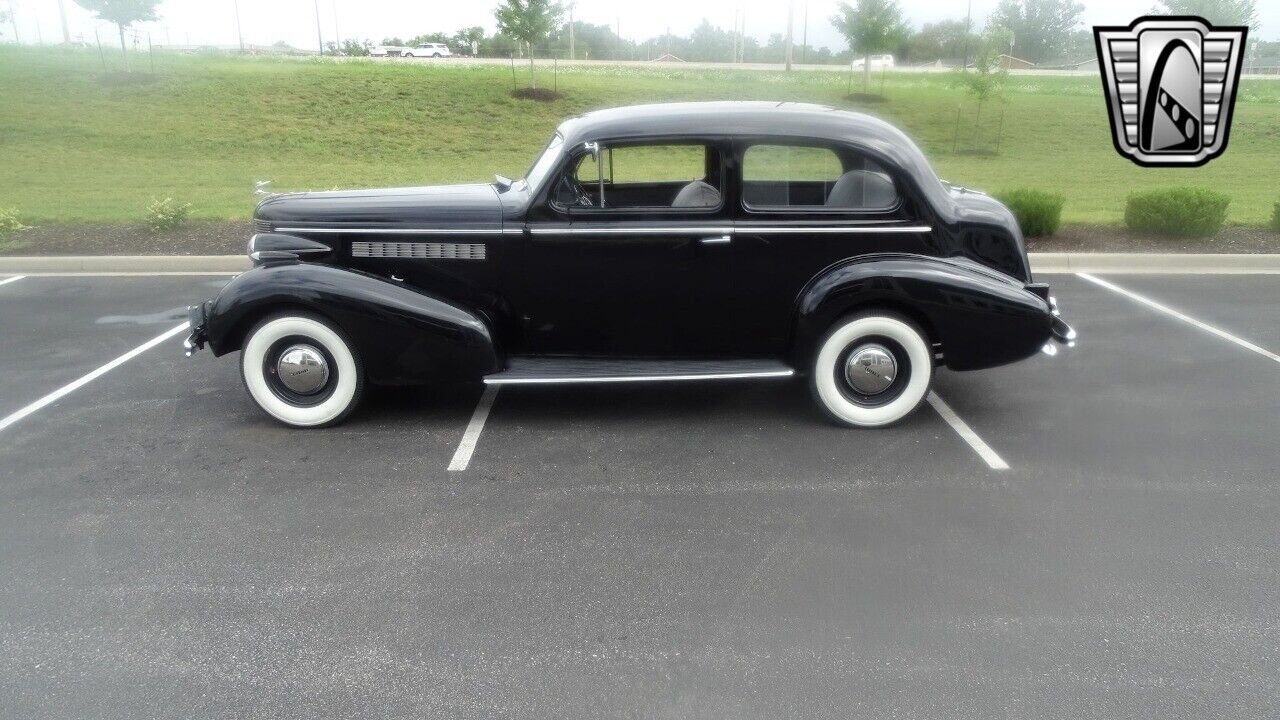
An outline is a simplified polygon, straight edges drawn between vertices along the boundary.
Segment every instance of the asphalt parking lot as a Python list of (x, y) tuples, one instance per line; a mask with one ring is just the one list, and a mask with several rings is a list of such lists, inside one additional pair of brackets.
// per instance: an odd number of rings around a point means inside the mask
[[(1063, 353), (977, 374), (940, 371), (934, 388), (953, 418), (927, 406), (900, 426), (878, 431), (848, 431), (824, 424), (800, 382), (503, 388), (480, 414), (481, 386), (377, 392), (340, 428), (305, 432), (283, 429), (258, 412), (241, 387), (235, 358), (181, 357), (183, 307), (216, 292), (220, 277), (28, 277), (0, 284), (0, 637), (0, 716), (19, 718), (528, 717), (532, 718), (1267, 717), (1280, 697), (1280, 276), (1104, 276), (1047, 275), (1081, 342)], [(104, 371), (102, 367), (168, 332), (175, 333)]]

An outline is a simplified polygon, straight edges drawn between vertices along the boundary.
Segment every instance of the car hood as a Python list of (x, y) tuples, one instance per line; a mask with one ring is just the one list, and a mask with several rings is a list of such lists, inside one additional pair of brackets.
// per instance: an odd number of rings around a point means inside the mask
[(307, 226), (328, 226), (421, 227), (497, 229), (501, 227), (501, 205), (496, 189), (488, 184), (455, 185), (364, 190), (294, 193), (271, 196), (260, 203), (255, 213), (255, 218), (275, 226), (291, 223)]

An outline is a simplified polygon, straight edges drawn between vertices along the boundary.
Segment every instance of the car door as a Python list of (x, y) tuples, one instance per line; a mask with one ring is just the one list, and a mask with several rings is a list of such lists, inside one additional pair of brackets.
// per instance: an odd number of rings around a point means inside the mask
[(645, 142), (600, 142), (591, 148), (577, 147), (550, 186), (548, 197), (529, 220), (525, 254), (526, 340), (533, 353), (628, 357), (679, 357), (705, 354), (701, 338), (705, 316), (697, 305), (698, 249), (729, 237), (725, 205), (719, 189), (722, 175), (721, 148), (713, 142), (683, 139)]
[(898, 190), (903, 180), (887, 166), (857, 149), (828, 141), (762, 138), (738, 141), (732, 151), (727, 184), (735, 215), (731, 242), (701, 248), (700, 306), (715, 319), (706, 323), (706, 337), (701, 341), (711, 354), (738, 357), (781, 357), (788, 352), (798, 295), (816, 275), (840, 260), (874, 252), (924, 252), (930, 237), (913, 218), (911, 198)]

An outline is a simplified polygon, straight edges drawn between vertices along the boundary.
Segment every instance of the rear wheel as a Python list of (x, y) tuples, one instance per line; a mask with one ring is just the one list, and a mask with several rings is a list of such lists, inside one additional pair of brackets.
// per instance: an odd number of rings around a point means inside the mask
[(860, 427), (878, 427), (892, 424), (913, 412), (928, 394), (932, 376), (933, 361), (930, 343), (918, 326), (907, 318), (894, 313), (878, 311), (857, 314), (834, 325), (819, 344), (810, 378), (811, 389), (820, 406), (833, 421), (844, 425)]
[(363, 391), (363, 368), (356, 352), (339, 330), (326, 321), (312, 315), (291, 313), (267, 317), (251, 330), (241, 351), (242, 379), (251, 396), (263, 411), (282, 423), (294, 427), (323, 427), (339, 423), (354, 409)]

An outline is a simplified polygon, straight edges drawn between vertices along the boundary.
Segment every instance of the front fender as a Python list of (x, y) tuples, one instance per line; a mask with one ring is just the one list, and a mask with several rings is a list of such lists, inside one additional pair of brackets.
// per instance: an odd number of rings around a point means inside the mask
[[(842, 317), (861, 308), (880, 307), (896, 309), (922, 324), (934, 343), (940, 343), (945, 365), (955, 370), (965, 370), (992, 367), (1029, 357), (1050, 339), (1053, 316), (1049, 304), (1015, 280), (965, 259), (946, 259), (917, 255), (889, 254), (867, 256), (843, 262), (828, 269), (811, 281), (797, 300), (796, 349), (802, 353), (810, 353), (823, 333)], [(796, 360), (807, 366), (807, 355)]]
[(215, 356), (240, 349), (250, 327), (270, 312), (288, 309), (311, 311), (332, 321), (346, 334), (362, 357), (368, 379), (379, 384), (403, 384), (435, 379), (475, 379), (499, 369), (497, 353), (489, 326), (480, 313), (372, 274), (309, 263), (290, 262), (257, 267), (234, 278), (208, 306), (204, 334)]

